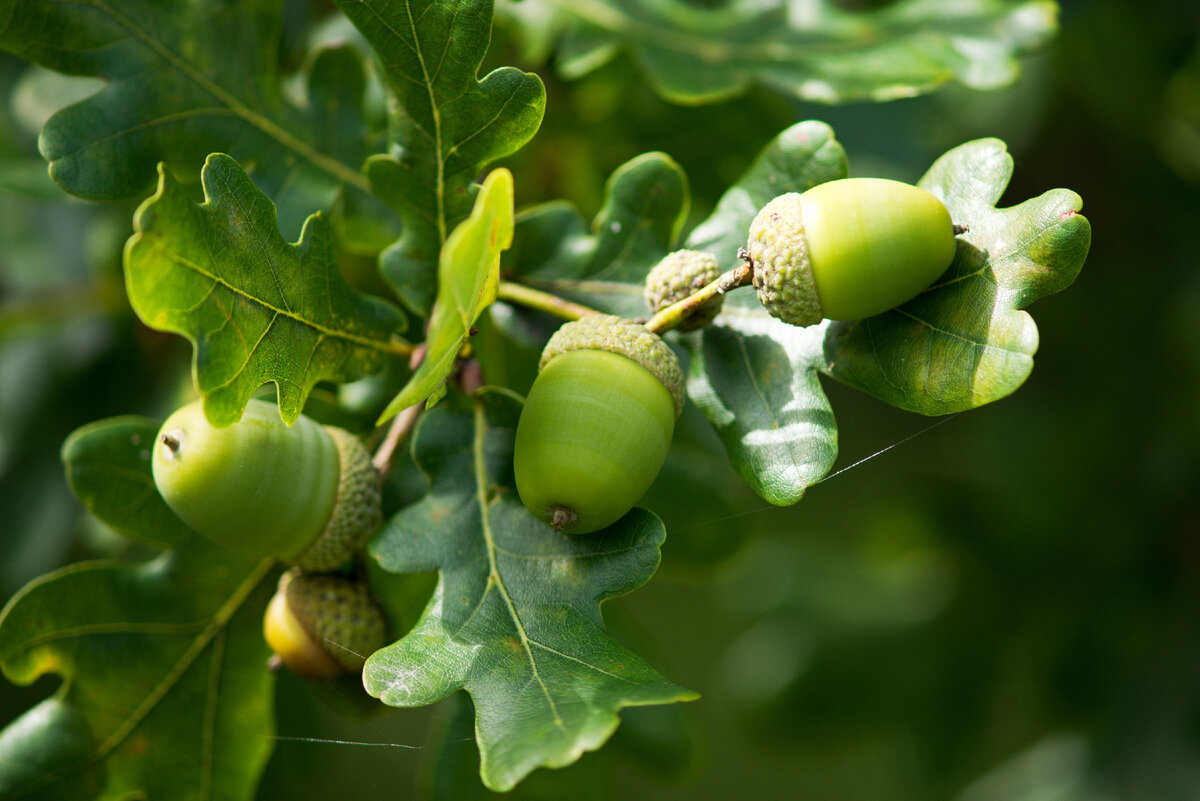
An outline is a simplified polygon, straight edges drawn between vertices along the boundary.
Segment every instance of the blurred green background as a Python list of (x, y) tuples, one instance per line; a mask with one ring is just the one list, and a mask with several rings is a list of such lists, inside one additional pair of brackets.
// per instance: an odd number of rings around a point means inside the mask
[[(688, 410), (672, 460), (646, 501), (668, 524), (663, 566), (650, 585), (605, 607), (611, 626), (670, 677), (704, 696), (686, 707), (631, 711), (613, 743), (567, 770), (534, 773), (511, 798), (814, 799), (833, 801), (1170, 801), (1200, 798), (1200, 256), (1200, 5), (1182, 0), (1063, 2), (1060, 36), (1046, 52), (1026, 58), (1018, 84), (990, 94), (950, 88), (913, 100), (831, 107), (801, 105), (762, 91), (717, 105), (678, 108), (652, 95), (626, 58), (570, 83), (539, 67), (548, 87), (547, 118), (535, 142), (507, 163), (517, 176), (518, 204), (566, 196), (592, 215), (610, 170), (644, 150), (664, 150), (683, 165), (692, 183), (694, 220), (701, 219), (769, 138), (796, 120), (816, 117), (832, 124), (856, 174), (916, 179), (937, 155), (966, 139), (995, 135), (1007, 141), (1017, 166), (1004, 206), (1061, 186), (1079, 192), (1094, 230), (1091, 255), (1073, 287), (1032, 307), (1042, 340), (1032, 377), (1012, 398), (944, 421), (918, 418), (826, 381), (840, 425), (841, 468), (895, 446), (817, 486), (793, 509), (770, 508), (742, 486), (698, 412)], [(124, 553), (124, 544), (83, 516), (66, 489), (57, 449), (69, 431), (91, 420), (122, 413), (165, 414), (185, 385), (190, 355), (186, 342), (141, 327), (124, 298), (119, 259), (135, 203), (93, 204), (68, 198), (51, 185), (35, 149), (46, 97), (89, 89), (0, 57), (0, 255), (0, 597), (66, 561)], [(456, 699), (417, 711), (362, 710), (346, 685), (314, 688), (284, 677), (278, 691), (280, 737), (391, 743), (397, 748), (280, 739), (259, 799), (337, 798), (352, 776), (355, 799), (410, 797), (414, 781), (441, 798), (481, 798), (466, 703)], [(56, 686), (48, 678), (27, 689), (0, 685), (0, 724), (6, 723)], [(520, 63), (515, 46), (499, 27), (488, 63)]]

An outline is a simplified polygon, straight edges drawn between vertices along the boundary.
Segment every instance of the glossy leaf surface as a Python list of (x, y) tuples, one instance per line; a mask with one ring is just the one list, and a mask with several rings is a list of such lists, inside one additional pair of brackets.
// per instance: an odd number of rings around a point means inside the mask
[(1083, 200), (1070, 190), (1054, 189), (1010, 208), (995, 208), (1012, 175), (1013, 163), (1002, 141), (991, 139), (961, 145), (940, 158), (918, 184), (943, 199), (955, 221), (971, 229), (960, 237), (955, 262), (936, 284), (916, 299), (888, 313), (852, 323), (831, 326), (824, 348), (828, 374), (899, 407), (925, 414), (945, 414), (977, 407), (1010, 394), (1029, 376), (1039, 341), (1033, 317), (1020, 308), (1070, 285), (1080, 271), (1090, 245), (1090, 223), (1079, 213)]
[(494, 70), (481, 79), (477, 76), (491, 37), (491, 0), (400, 0), (343, 0), (337, 5), (362, 33), (377, 54), (382, 78), (404, 111), (395, 128), (396, 155), (373, 156), (365, 166), (373, 191), (399, 214), (405, 225), (401, 239), (380, 257), (384, 275), (408, 308), (423, 316), (428, 314), (437, 292), (435, 281), (438, 252), (453, 229), (471, 211), (478, 175), (492, 162), (516, 151), (532, 137), (541, 123), (546, 93), (539, 77), (510, 67)]
[[(1079, 212), (1080, 198), (1067, 190), (1054, 190), (1011, 210), (993, 208), (1011, 176), (1012, 162), (998, 140), (979, 140), (954, 149), (937, 162), (919, 185), (943, 199), (956, 222), (972, 227), (960, 240), (954, 262), (940, 280), (911, 302), (866, 320), (796, 329), (769, 318), (748, 289), (729, 299), (718, 322), (693, 340), (688, 392), (714, 425), (739, 472), (764, 499), (779, 504), (792, 504), (831, 468), (836, 457), (836, 422), (815, 374), (821, 371), (901, 408), (934, 416), (978, 407), (1012, 393), (1029, 375), (1038, 337), (1031, 317), (1016, 308), (1069, 285), (1079, 272), (1090, 244), (1090, 226)], [(786, 131), (762, 154), (745, 178), (724, 197), (713, 217), (693, 231), (689, 247), (728, 250), (744, 237), (756, 207), (783, 191), (802, 191), (810, 185), (841, 176), (845, 163), (827, 155), (835, 150), (831, 132), (821, 137), (810, 123)]]
[(331, 229), (322, 215), (310, 216), (298, 243), (289, 245), (277, 229), (274, 206), (231, 157), (216, 153), (207, 160), (202, 176), (206, 202), (197, 205), (169, 174), (162, 172), (158, 191), (139, 208), (125, 254), (126, 287), (133, 308), (147, 325), (186, 336), (194, 344), (194, 381), (204, 398), (206, 415), (216, 426), (235, 422), (255, 390), (266, 382), (277, 384), (281, 416), (289, 423), (297, 418), (311, 389), (321, 380), (350, 380), (381, 369), (383, 357), (407, 352), (392, 336), (405, 322), (398, 310), (379, 299), (353, 290), (340, 276)]
[(659, 563), (659, 548), (665, 534), (660, 520), (638, 508), (604, 531), (582, 536), (560, 535), (528, 513), (512, 488), (512, 439), (520, 406), (510, 395), (485, 392), (476, 399), (473, 414), (455, 413), (443, 404), (425, 415), (413, 444), (416, 463), (432, 477), (429, 496), (395, 516), (372, 544), (371, 555), (387, 570), (398, 572), (440, 571), (440, 579), (426, 610), (409, 635), (371, 656), (363, 673), (366, 690), (392, 706), (428, 705), (465, 688), (474, 701), (482, 780), (492, 790), (508, 790), (538, 766), (561, 767), (600, 746), (616, 729), (620, 707), (691, 700), (696, 695), (675, 685), (606, 634), (599, 603), (631, 591), (649, 579)]

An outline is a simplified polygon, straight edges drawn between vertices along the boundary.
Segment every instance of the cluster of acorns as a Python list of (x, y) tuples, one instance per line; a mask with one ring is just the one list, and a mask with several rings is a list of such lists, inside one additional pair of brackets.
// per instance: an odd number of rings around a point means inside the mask
[[(180, 409), (163, 424), (153, 458), (154, 479), (167, 504), (195, 530), (234, 550), (295, 565), (282, 578), (264, 621), (264, 636), (281, 660), (300, 676), (325, 677), (361, 669), (364, 657), (384, 644), (385, 620), (366, 587), (340, 573), (382, 523), (379, 475), (359, 440), (345, 431), (322, 426), (303, 416), (289, 429), (271, 404), (252, 400), (240, 422), (219, 430), (208, 423), (199, 402)], [(663, 465), (684, 400), (684, 378), (675, 354), (657, 333), (639, 322), (595, 314), (563, 325), (548, 342), (516, 431), (514, 466), (518, 494), (527, 508), (556, 531), (581, 535), (602, 530), (623, 517), (648, 489)], [(916, 187), (888, 180), (863, 178), (828, 182), (805, 192), (780, 195), (763, 207), (751, 225), (746, 249), (740, 254), (749, 264), (758, 297), (770, 315), (792, 325), (807, 326), (825, 319), (854, 320), (879, 314), (912, 299), (944, 273), (954, 258), (957, 229), (940, 199)], [(677, 304), (723, 277), (715, 255), (685, 249), (668, 255), (648, 275), (644, 292), (652, 315)], [(694, 330), (710, 323), (720, 311), (722, 295), (716, 292), (709, 302), (695, 306), (676, 323), (680, 330)]]
[(252, 399), (239, 422), (221, 429), (211, 425), (198, 401), (178, 409), (162, 424), (151, 460), (158, 491), (177, 515), (197, 532), (230, 549), (256, 557), (279, 559), (293, 567), (281, 577), (264, 619), (264, 636), (278, 659), (298, 675), (308, 678), (328, 678), (362, 669), (365, 657), (386, 644), (385, 618), (364, 583), (344, 576), (344, 570), (382, 523), (381, 480), (366, 449), (356, 437), (341, 429), (323, 426), (302, 415), (291, 428), (283, 423), (276, 405)]
[[(515, 436), (515, 479), (521, 499), (530, 511), (557, 530), (580, 535), (602, 529), (622, 517), (646, 492), (662, 467), (684, 399), (683, 376), (674, 353), (657, 334), (637, 322), (596, 315), (565, 324), (550, 340), (541, 357), (539, 374), (529, 393)], [(743, 256), (749, 263), (758, 297), (769, 314), (791, 325), (808, 326), (825, 319), (856, 320), (882, 313), (915, 297), (944, 273), (954, 258), (957, 229), (940, 199), (917, 187), (889, 180), (864, 178), (832, 181), (803, 192), (780, 195), (764, 206), (752, 222)], [(648, 275), (644, 294), (653, 314), (687, 298), (722, 277), (719, 263), (713, 254), (682, 249), (665, 257)], [(686, 332), (707, 325), (718, 315), (724, 295), (714, 294), (712, 300), (691, 310), (677, 327)]]

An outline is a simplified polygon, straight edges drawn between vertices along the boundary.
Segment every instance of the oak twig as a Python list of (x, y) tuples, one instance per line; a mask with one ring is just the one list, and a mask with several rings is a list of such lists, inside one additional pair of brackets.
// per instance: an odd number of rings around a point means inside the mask
[(737, 288), (750, 285), (754, 276), (750, 262), (744, 261), (695, 293), (653, 315), (644, 326), (651, 331), (659, 334), (677, 327), (695, 310), (717, 297)]

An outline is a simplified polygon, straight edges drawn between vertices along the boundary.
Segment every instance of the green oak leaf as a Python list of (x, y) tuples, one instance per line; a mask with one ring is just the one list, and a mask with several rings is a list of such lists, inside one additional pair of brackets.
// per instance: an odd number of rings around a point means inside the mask
[[(893, 310), (865, 320), (794, 328), (767, 316), (750, 289), (731, 294), (715, 324), (686, 340), (691, 350), (687, 393), (715, 427), (736, 469), (765, 500), (783, 505), (797, 502), (807, 488), (829, 472), (836, 458), (836, 421), (816, 375), (819, 371), (901, 408), (929, 415), (947, 414), (977, 407), (1011, 394), (1028, 378), (1037, 344), (1036, 325), (1020, 307), (1070, 285), (1080, 270), (1090, 242), (1090, 224), (1078, 212), (1081, 200), (1072, 192), (1058, 189), (1004, 211), (993, 208), (1011, 176), (1012, 162), (999, 140), (982, 140), (962, 145), (940, 158), (920, 184), (944, 200), (956, 221), (972, 227), (960, 240), (955, 260), (940, 281), (913, 300)], [(773, 196), (844, 176), (846, 167), (830, 131), (803, 122), (780, 135), (722, 200), (711, 218), (694, 230), (688, 246), (726, 251), (743, 240), (756, 210)]]
[(367, 691), (393, 707), (428, 705), (464, 688), (473, 696), (482, 781), (492, 790), (508, 790), (537, 766), (562, 767), (601, 745), (617, 727), (619, 708), (691, 700), (696, 695), (671, 683), (605, 632), (599, 603), (643, 585), (656, 570), (665, 533), (660, 520), (637, 508), (604, 532), (578, 536), (558, 535), (524, 509), (512, 488), (512, 442), (520, 405), (508, 393), (484, 392), (476, 396), (473, 414), (459, 413), (440, 405), (423, 416), (413, 443), (415, 461), (432, 479), (430, 494), (393, 517), (372, 543), (370, 554), (387, 571), (411, 573), (440, 570), (438, 585), (420, 620), (409, 634), (369, 658), (363, 675)]
[[(0, 667), (11, 681), (28, 685), (47, 673), (63, 677), (59, 691), (0, 731), (0, 799), (166, 798), (202, 801), (250, 801), (273, 744), (273, 680), (265, 665), (269, 653), (261, 634), (261, 614), (271, 590), (272, 561), (258, 562), (217, 548), (200, 536), (185, 536), (181, 522), (162, 519), (161, 501), (123, 498), (125, 492), (152, 481), (149, 464), (141, 455), (146, 442), (152, 442), (160, 424), (139, 417), (96, 422), (72, 436), (63, 453), (73, 485), (96, 515), (120, 531), (140, 530), (161, 522), (176, 547), (145, 563), (105, 562), (76, 563), (38, 578), (16, 594), (0, 612)], [(117, 473), (107, 484), (97, 473), (104, 464)]]
[(954, 81), (975, 89), (991, 89), (1013, 83), (1019, 72), (1016, 56), (1042, 47), (1057, 32), (1057, 4), (1048, 0), (974, 0), (900, 0), (872, 10), (851, 11), (830, 0), (799, 3), (768, 3), (740, 0), (705, 7), (679, 0), (511, 0), (500, 5), (500, 12), (514, 21), (530, 42), (542, 42), (554, 35), (559, 39), (558, 68), (568, 79), (585, 75), (624, 50), (631, 52), (656, 90), (671, 101), (694, 104), (716, 102), (758, 85), (804, 100), (825, 103), (894, 99), (922, 94)]
[(55, 182), (67, 192), (94, 200), (135, 197), (153, 183), (156, 164), (165, 163), (179, 176), (194, 176), (208, 153), (223, 149), (251, 166), (255, 180), (279, 206), (281, 228), (292, 237), (310, 213), (331, 208), (343, 187), (368, 188), (359, 166), (379, 147), (362, 114), (365, 80), (361, 58), (348, 46), (328, 49), (315, 56), (305, 74), (310, 95), (301, 106), (286, 99), (278, 52), (282, 23), (282, 5), (261, 0), (237, 4), (236, 14), (223, 4), (122, 0), (64, 3), (47, 0), (21, 0), (8, 15), (0, 14), (0, 49), (62, 73), (103, 78), (107, 83), (99, 92), (54, 114), (43, 128), (39, 144)]
[(64, 442), (61, 453), (71, 491), (91, 513), (128, 537), (163, 548), (176, 547), (189, 541), (195, 533), (178, 518), (158, 493), (150, 468), (153, 449), (161, 422), (144, 417), (130, 416), (97, 421), (77, 429)]
[[(837, 431), (833, 413), (813, 366), (819, 357), (824, 326), (799, 328), (781, 323), (765, 313), (751, 288), (727, 294), (718, 322), (686, 340), (692, 355), (689, 365), (688, 394), (713, 425), (736, 469), (759, 495), (773, 504), (788, 505), (798, 501), (806, 488), (826, 474), (837, 458)], [(691, 232), (687, 247), (710, 252), (729, 262), (745, 244), (749, 225), (760, 208), (775, 196), (788, 192), (802, 192), (820, 183), (848, 176), (847, 156), (828, 125), (807, 120), (785, 129), (763, 150), (739, 181), (722, 196), (712, 215)]]
[(519, 282), (615, 315), (644, 318), (648, 313), (642, 290), (646, 274), (668, 252), (676, 241), (689, 206), (687, 178), (678, 164), (662, 153), (646, 153), (621, 165), (607, 180), (602, 207), (589, 227), (574, 209), (561, 202), (543, 204), (519, 214), (513, 245), (505, 262), (505, 272)]
[(277, 384), (281, 417), (290, 423), (298, 417), (309, 393), (318, 381), (348, 381), (381, 369), (385, 356), (407, 356), (409, 347), (392, 339), (405, 322), (399, 311), (382, 300), (353, 291), (340, 275), (330, 226), (321, 214), (310, 216), (296, 245), (286, 242), (276, 226), (275, 207), (231, 157), (213, 153), (201, 173), (206, 202), (198, 205), (170, 174), (161, 169), (158, 191), (139, 208), (125, 252), (126, 289), (133, 309), (148, 326), (186, 336), (194, 345), (194, 378), (209, 419), (218, 426), (236, 422), (256, 389), (268, 381)]
[(372, 156), (365, 167), (373, 191), (401, 216), (405, 226), (400, 240), (381, 255), (382, 272), (408, 308), (426, 317), (435, 298), (435, 269), (441, 247), (455, 226), (470, 212), (477, 187), (474, 180), (491, 163), (518, 150), (531, 139), (542, 121), (546, 90), (537, 76), (509, 67), (496, 69), (480, 80), (477, 76), (491, 36), (492, 3), (488, 0), (339, 0), (338, 5), (376, 51), (382, 77), (405, 113), (395, 121), (395, 154)]
[(901, 408), (928, 415), (946, 414), (982, 406), (1012, 393), (1030, 375), (1039, 339), (1034, 319), (1021, 309), (1038, 299), (1066, 288), (1079, 274), (1090, 246), (1090, 222), (1079, 213), (1083, 200), (1070, 190), (1056, 189), (1007, 209), (995, 208), (1012, 175), (1013, 163), (1002, 141), (985, 138), (959, 146), (939, 158), (918, 184), (943, 199), (956, 223), (969, 225), (969, 232), (961, 236), (955, 260), (937, 284), (909, 303), (873, 318), (831, 325), (825, 338), (822, 369), (835, 378)]
[(500, 253), (511, 245), (513, 234), (513, 182), (511, 172), (501, 167), (489, 174), (476, 197), (472, 213), (455, 228), (440, 251), (438, 294), (427, 328), (424, 359), (409, 381), (385, 409), (378, 422), (382, 423), (405, 408), (424, 401), (430, 405), (442, 396), (446, 379), (454, 369), (457, 355), (469, 337), (480, 314), (495, 300), (499, 276)]
[(837, 426), (829, 401), (821, 387), (815, 366), (826, 325), (799, 328), (782, 323), (766, 315), (735, 308), (723, 311), (718, 322), (687, 341), (691, 350), (687, 383), (688, 396), (708, 418), (722, 442), (735, 469), (762, 498), (779, 506), (798, 502), (807, 488), (827, 474), (837, 458)]

